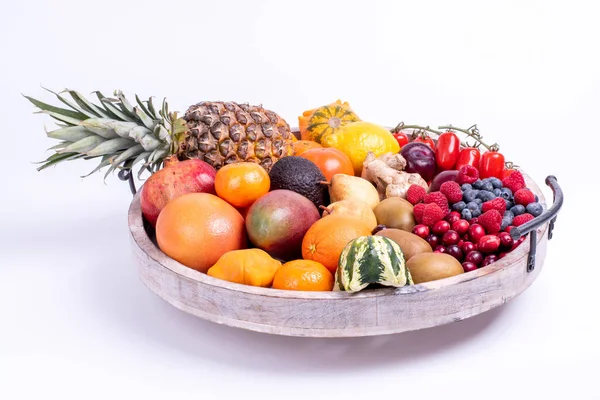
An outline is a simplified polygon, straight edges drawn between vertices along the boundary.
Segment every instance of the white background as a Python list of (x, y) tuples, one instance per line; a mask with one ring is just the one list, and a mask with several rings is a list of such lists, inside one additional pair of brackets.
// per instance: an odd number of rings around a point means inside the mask
[[(599, 399), (600, 341), (598, 230), (597, 176), (600, 99), (599, 13), (595, 1), (359, 1), (140, 1), (3, 1), (0, 22), (1, 191), (0, 196), (0, 399), (220, 399), (227, 395), (257, 399), (386, 398), (511, 399), (556, 398)], [(85, 93), (121, 89), (130, 95), (167, 97), (178, 111), (200, 100), (230, 100), (261, 104), (278, 112), (294, 126), (301, 111), (339, 99), (350, 102), (361, 118), (392, 126), (398, 122), (466, 126), (477, 123), (486, 139), (499, 142), (506, 156), (524, 168), (543, 188), (546, 175), (555, 174), (567, 195), (541, 275), (525, 293), (502, 308), (453, 325), (403, 335), (337, 340), (302, 339), (264, 335), (215, 325), (180, 312), (149, 292), (137, 277), (129, 249), (126, 215), (131, 197), (126, 184), (113, 177), (104, 183), (100, 174), (81, 179), (93, 166), (82, 160), (38, 173), (34, 162), (47, 157), (46, 149), (56, 143), (45, 137), (44, 127), (52, 128), (52, 121), (37, 114), (20, 93), (51, 101), (40, 85), (59, 90), (67, 87)]]

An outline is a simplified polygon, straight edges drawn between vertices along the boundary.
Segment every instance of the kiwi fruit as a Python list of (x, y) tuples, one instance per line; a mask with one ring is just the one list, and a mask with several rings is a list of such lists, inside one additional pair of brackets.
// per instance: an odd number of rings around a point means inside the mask
[(386, 237), (396, 242), (402, 250), (404, 254), (405, 260), (408, 260), (417, 254), (424, 253), (431, 253), (432, 249), (428, 242), (413, 233), (397, 229), (384, 229), (376, 233), (376, 235)]
[(401, 229), (410, 233), (416, 224), (413, 213), (413, 205), (406, 200), (400, 197), (391, 197), (383, 200), (375, 207), (374, 211), (378, 224), (383, 225), (387, 228)]
[(415, 284), (417, 284), (442, 279), (458, 275), (464, 273), (461, 263), (453, 257), (447, 254), (430, 252), (417, 254), (410, 258), (406, 263), (406, 265), (410, 272)]

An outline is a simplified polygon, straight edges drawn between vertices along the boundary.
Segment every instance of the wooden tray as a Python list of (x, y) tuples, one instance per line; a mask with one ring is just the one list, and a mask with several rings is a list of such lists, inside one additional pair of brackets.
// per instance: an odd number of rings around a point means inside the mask
[[(177, 308), (201, 318), (217, 323), (245, 329), (279, 335), (317, 337), (351, 337), (390, 334), (433, 327), (462, 320), (495, 308), (520, 294), (532, 284), (542, 270), (552, 226), (556, 218), (543, 213), (545, 222), (535, 227), (521, 245), (505, 257), (486, 267), (446, 279), (398, 288), (389, 288), (366, 290), (354, 294), (345, 292), (298, 292), (248, 286), (220, 280), (194, 270), (183, 265), (161, 252), (152, 239), (142, 217), (138, 192), (133, 198), (128, 215), (132, 248), (143, 283), (152, 291)], [(540, 203), (546, 204), (545, 198), (537, 184), (524, 173), (527, 185), (539, 198)], [(562, 192), (553, 207), (555, 216), (562, 203)], [(529, 257), (531, 247), (535, 247), (534, 260)]]

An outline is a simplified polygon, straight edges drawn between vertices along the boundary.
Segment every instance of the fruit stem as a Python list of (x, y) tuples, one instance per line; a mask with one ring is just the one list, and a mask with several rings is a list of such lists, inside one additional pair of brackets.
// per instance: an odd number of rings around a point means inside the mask
[(325, 181), (321, 181), (317, 183), (325, 185), (330, 186), (331, 184), (331, 182)]
[[(461, 132), (474, 139), (481, 145), (485, 147), (488, 151), (499, 151), (499, 145), (496, 143), (489, 145), (482, 141), (482, 137), (478, 130), (477, 125), (473, 125), (467, 129), (458, 128), (451, 125), (441, 126), (440, 125), (439, 129), (443, 129), (447, 131), (457, 131)], [(479, 145), (475, 146), (479, 148)]]

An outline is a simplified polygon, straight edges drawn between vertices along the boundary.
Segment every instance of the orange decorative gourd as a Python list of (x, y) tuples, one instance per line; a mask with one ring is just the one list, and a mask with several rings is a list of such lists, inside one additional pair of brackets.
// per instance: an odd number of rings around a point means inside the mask
[(336, 102), (313, 109), (305, 111), (299, 118), (299, 128), (302, 140), (311, 140), (320, 143), (323, 138), (336, 133), (338, 129), (346, 124), (353, 122), (360, 121), (359, 117), (355, 114), (348, 103), (337, 100)]

